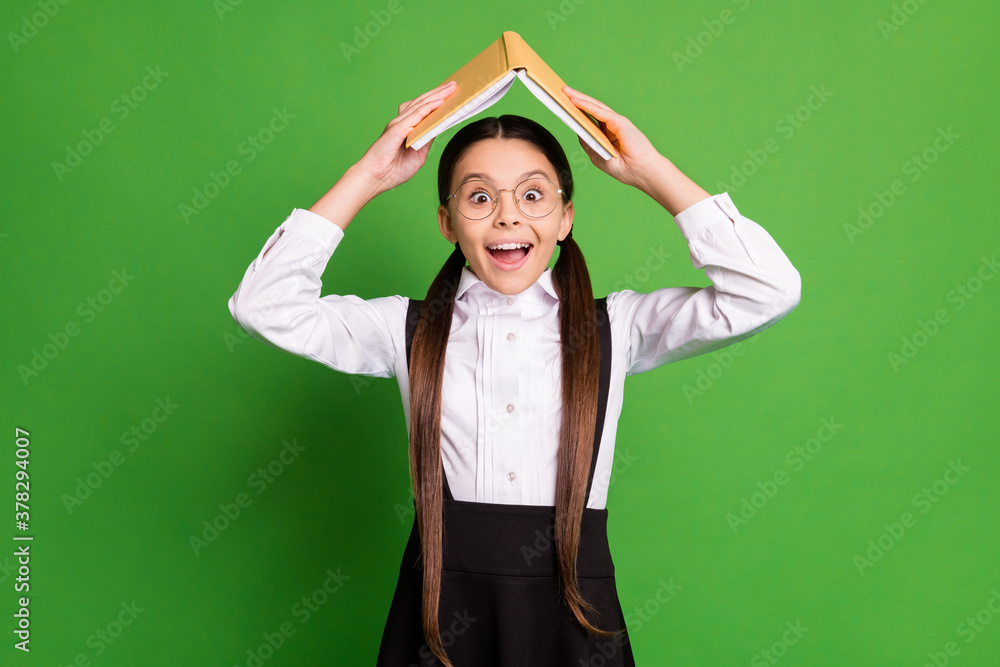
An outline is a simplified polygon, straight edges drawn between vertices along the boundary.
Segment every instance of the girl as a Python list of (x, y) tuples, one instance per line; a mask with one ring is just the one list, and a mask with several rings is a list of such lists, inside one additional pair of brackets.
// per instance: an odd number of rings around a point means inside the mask
[[(518, 666), (635, 665), (617, 593), (607, 534), (606, 500), (625, 376), (726, 346), (771, 326), (799, 304), (800, 275), (765, 230), (739, 213), (726, 193), (711, 196), (662, 156), (630, 121), (593, 98), (565, 87), (573, 103), (596, 118), (621, 155), (606, 161), (580, 142), (594, 164), (607, 174), (648, 194), (671, 214), (688, 243), (695, 268), (705, 268), (712, 286), (662, 288), (647, 294), (625, 289), (595, 300), (584, 257), (572, 237), (573, 183), (567, 158), (554, 137), (537, 123), (517, 116), (486, 117), (459, 129), (443, 151), (438, 169), (439, 231), (455, 247), (422, 301), (396, 296), (363, 300), (355, 296), (320, 295), (322, 272), (355, 215), (374, 197), (408, 180), (424, 163), (430, 144), (417, 151), (403, 146), (408, 133), (455, 90), (453, 81), (407, 102), (361, 159), (309, 210), (296, 209), (270, 237), (228, 303), (234, 319), (255, 337), (343, 372), (398, 379), (410, 439), (409, 456), (416, 515), (382, 638), (377, 665)], [(562, 246), (554, 268), (548, 267), (557, 245)]]

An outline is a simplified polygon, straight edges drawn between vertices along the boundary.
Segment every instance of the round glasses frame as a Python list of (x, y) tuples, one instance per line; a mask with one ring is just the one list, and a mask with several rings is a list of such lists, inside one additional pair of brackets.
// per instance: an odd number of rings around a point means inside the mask
[[(526, 216), (534, 219), (543, 218), (551, 213), (556, 208), (558, 204), (554, 204), (552, 209), (543, 215), (533, 215), (526, 212), (520, 207), (520, 201), (515, 193), (518, 188), (526, 182), (537, 180), (543, 180), (554, 186), (557, 185), (548, 179), (542, 177), (534, 176), (526, 179), (517, 184), (513, 189), (504, 189), (498, 188), (491, 182), (479, 179), (475, 179), (463, 182), (457, 187), (460, 189), (467, 184), (478, 182), (485, 183), (491, 186), (497, 193), (497, 197), (493, 199), (493, 205), (489, 212), (482, 216), (477, 218), (472, 217), (463, 212), (457, 204), (457, 191), (446, 198), (446, 201), (452, 198), (456, 198), (456, 208), (460, 214), (468, 219), (475, 220), (485, 219), (494, 213), (499, 202), (502, 191), (510, 191), (516, 207), (520, 212)], [(555, 191), (558, 195), (563, 193), (563, 189), (556, 189)]]

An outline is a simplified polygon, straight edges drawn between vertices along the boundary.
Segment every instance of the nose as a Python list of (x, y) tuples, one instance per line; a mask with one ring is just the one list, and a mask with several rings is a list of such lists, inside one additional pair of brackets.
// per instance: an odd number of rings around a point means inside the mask
[[(508, 220), (512, 224), (518, 224), (521, 213), (516, 204), (515, 197), (513, 189), (499, 189), (498, 194), (497, 209), (499, 213), (496, 220), (499, 224), (504, 225)], [(510, 192), (509, 198), (505, 198), (503, 194), (505, 191)]]

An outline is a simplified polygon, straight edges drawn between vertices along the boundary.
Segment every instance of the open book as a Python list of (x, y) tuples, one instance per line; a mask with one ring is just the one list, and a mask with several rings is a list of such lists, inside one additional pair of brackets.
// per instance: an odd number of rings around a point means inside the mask
[(564, 83), (515, 31), (505, 31), (501, 37), (442, 83), (455, 80), (457, 84), (455, 91), (440, 106), (421, 121), (407, 136), (406, 146), (419, 149), (436, 136), (495, 104), (510, 88), (515, 78), (519, 78), (535, 96), (572, 129), (596, 152), (606, 159), (619, 156), (616, 149), (590, 116), (575, 106), (562, 90)]

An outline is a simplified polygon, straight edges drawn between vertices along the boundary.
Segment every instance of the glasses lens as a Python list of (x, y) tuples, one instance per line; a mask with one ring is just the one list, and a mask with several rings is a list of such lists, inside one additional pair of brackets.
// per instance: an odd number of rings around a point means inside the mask
[(485, 181), (471, 180), (462, 184), (456, 192), (456, 205), (462, 214), (471, 219), (479, 219), (487, 217), (494, 209), (494, 204), (499, 194), (493, 185)]
[[(517, 207), (525, 216), (537, 218), (544, 217), (553, 211), (558, 204), (560, 197), (556, 184), (544, 178), (532, 178), (524, 181), (516, 187), (514, 194)], [(498, 190), (489, 182), (480, 180), (470, 180), (460, 186), (455, 194), (457, 209), (469, 219), (481, 219), (490, 215), (495, 209), (499, 194)]]
[(524, 181), (516, 187), (515, 194), (518, 208), (526, 215), (530, 217), (544, 217), (554, 210), (558, 202), (559, 196), (558, 189), (555, 184), (545, 178), (533, 178)]

